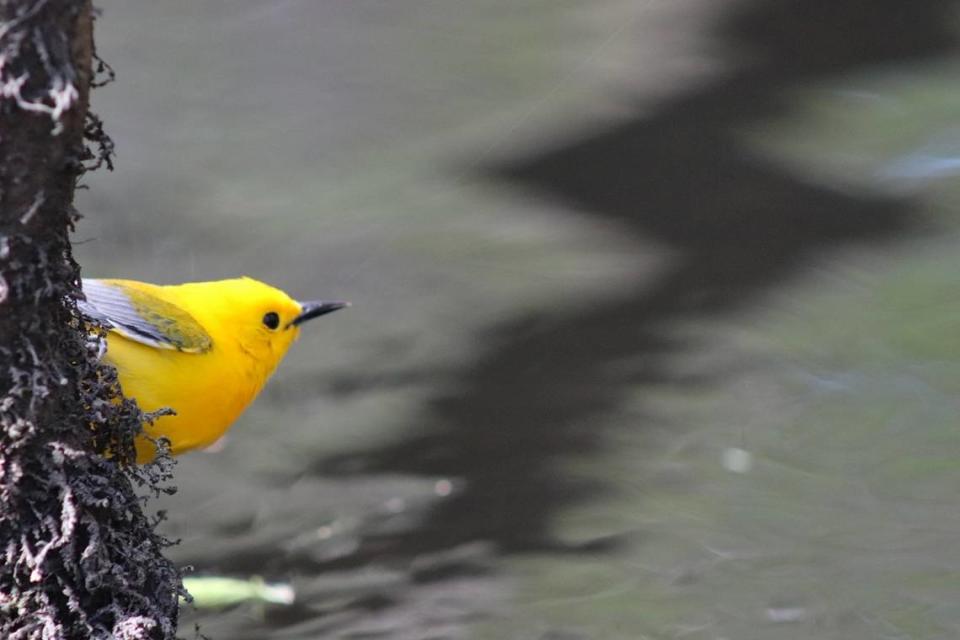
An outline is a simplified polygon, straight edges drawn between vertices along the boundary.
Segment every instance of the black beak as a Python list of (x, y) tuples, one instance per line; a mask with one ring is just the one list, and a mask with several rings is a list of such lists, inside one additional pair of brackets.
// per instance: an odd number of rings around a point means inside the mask
[(291, 321), (290, 326), (297, 326), (306, 321), (335, 311), (350, 306), (350, 302), (338, 301), (308, 301), (304, 302), (300, 302), (302, 309), (301, 313)]

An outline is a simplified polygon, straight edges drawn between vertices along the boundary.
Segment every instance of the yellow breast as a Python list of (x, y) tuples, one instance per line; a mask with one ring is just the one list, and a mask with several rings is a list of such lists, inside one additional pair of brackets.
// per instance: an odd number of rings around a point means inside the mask
[[(145, 432), (152, 438), (163, 436), (170, 440), (171, 452), (176, 455), (191, 449), (208, 446), (220, 438), (257, 395), (266, 379), (243, 353), (231, 350), (228, 345), (216, 345), (204, 354), (191, 354), (174, 350), (156, 349), (111, 332), (108, 337), (107, 361), (116, 367), (124, 395), (136, 400), (141, 409), (148, 412), (170, 407), (176, 414), (158, 418), (152, 425), (145, 425)], [(138, 462), (147, 462), (155, 456), (155, 448), (145, 437), (137, 442)]]

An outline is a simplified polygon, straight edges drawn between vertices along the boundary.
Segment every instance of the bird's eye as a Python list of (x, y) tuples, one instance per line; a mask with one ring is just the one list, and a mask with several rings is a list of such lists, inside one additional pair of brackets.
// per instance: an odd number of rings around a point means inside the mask
[(279, 315), (275, 312), (269, 312), (264, 315), (262, 322), (268, 329), (274, 330), (278, 328), (280, 321)]

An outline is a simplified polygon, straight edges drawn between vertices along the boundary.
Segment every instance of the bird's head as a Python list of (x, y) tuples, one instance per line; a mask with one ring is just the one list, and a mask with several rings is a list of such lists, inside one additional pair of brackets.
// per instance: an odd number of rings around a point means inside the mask
[(215, 323), (227, 330), (218, 332), (220, 336), (235, 336), (237, 345), (265, 369), (264, 373), (269, 375), (280, 361), (299, 334), (301, 326), (307, 321), (348, 306), (348, 302), (336, 301), (297, 301), (281, 290), (254, 279), (244, 277), (216, 282), (216, 289), (210, 289), (206, 304), (200, 306), (215, 316), (200, 320), (205, 324)]

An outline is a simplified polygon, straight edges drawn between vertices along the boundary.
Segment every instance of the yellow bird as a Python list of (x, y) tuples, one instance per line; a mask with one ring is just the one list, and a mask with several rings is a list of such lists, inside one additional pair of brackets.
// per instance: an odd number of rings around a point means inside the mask
[[(234, 279), (163, 286), (128, 280), (83, 279), (82, 287), (86, 300), (79, 303), (80, 310), (108, 327), (106, 361), (116, 367), (124, 395), (134, 399), (145, 412), (170, 407), (176, 414), (161, 417), (144, 429), (151, 438), (166, 437), (173, 454), (207, 446), (219, 439), (258, 394), (299, 333), (301, 323), (350, 305), (340, 301), (298, 302), (280, 290), (248, 277)], [(153, 459), (156, 447), (143, 437), (137, 443), (137, 460), (142, 463)]]

